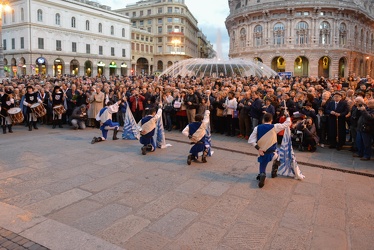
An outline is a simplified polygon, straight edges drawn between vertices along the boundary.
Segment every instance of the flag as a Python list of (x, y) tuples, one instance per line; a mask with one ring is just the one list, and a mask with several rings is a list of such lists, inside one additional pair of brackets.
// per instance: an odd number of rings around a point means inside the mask
[(165, 139), (165, 135), (163, 123), (162, 116), (160, 116), (157, 121), (155, 131), (154, 138), (153, 138), (156, 143), (156, 146), (159, 148), (163, 149), (167, 147), (172, 146), (171, 144), (166, 144)]
[(214, 152), (214, 151), (211, 150), (211, 134), (210, 121), (209, 121), (207, 126), (206, 129), (206, 135), (209, 147), (208, 152), (208, 156), (212, 156)]
[(124, 121), (124, 124), (122, 137), (123, 139), (134, 140), (139, 140), (140, 136), (139, 128), (129, 107), (129, 105), (127, 105)]
[(301, 180), (305, 178), (305, 177), (301, 172), (299, 167), (296, 161), (295, 155), (292, 146), (290, 127), (287, 127), (284, 134), (280, 149), (279, 150), (279, 155), (280, 165), (278, 169), (278, 175), (281, 175), (290, 177), (294, 177), (295, 179), (299, 179)]

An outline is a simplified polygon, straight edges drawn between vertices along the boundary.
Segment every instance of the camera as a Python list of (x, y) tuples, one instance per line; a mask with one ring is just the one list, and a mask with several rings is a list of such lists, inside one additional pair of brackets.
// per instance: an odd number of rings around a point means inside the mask
[(358, 107), (362, 107), (364, 105), (362, 104), (358, 104)]

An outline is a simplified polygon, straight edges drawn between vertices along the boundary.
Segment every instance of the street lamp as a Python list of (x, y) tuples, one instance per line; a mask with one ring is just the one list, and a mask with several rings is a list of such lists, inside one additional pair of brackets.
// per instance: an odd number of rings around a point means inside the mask
[[(179, 39), (175, 39), (171, 41), (174, 46), (174, 48), (175, 60), (177, 57), (177, 48), (179, 44), (180, 46), (181, 42)], [(174, 67), (173, 74), (173, 78), (175, 78), (175, 69)], [(174, 65), (172, 66), (175, 66), (176, 59), (175, 61), (174, 59)]]
[(3, 12), (7, 12), (11, 10), (10, 6), (2, 1), (0, 3), (0, 79), (4, 78), (5, 77), (4, 70), (4, 56), (3, 47), (2, 30), (2, 23), (3, 25), (2, 18), (2, 14)]

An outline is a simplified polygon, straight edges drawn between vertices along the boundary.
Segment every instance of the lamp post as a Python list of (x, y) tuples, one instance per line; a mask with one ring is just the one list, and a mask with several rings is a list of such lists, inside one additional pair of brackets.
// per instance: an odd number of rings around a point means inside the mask
[(0, 79), (2, 79), (5, 77), (4, 70), (4, 54), (3, 47), (2, 30), (2, 26), (3, 22), (2, 17), (3, 19), (2, 14), (5, 10), (7, 12), (11, 9), (9, 5), (4, 3), (2, 0), (0, 3)]
[[(175, 58), (173, 67), (174, 66), (175, 66), (176, 59), (177, 57), (177, 47), (181, 42), (181, 41), (177, 39), (173, 39), (175, 40), (172, 40), (172, 44), (174, 45), (174, 50)], [(175, 78), (175, 67), (173, 70), (173, 78)]]

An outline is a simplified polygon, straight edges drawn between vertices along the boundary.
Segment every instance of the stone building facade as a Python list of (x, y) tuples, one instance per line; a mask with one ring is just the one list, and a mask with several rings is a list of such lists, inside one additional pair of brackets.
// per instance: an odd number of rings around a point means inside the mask
[[(185, 59), (211, 55), (213, 49), (210, 43), (198, 28), (196, 19), (185, 4), (185, 0), (144, 0), (128, 5), (123, 9), (117, 9), (116, 12), (131, 18), (133, 33), (135, 38), (132, 42), (132, 57), (131, 72), (150, 74), (156, 72), (161, 72), (178, 61)], [(149, 53), (145, 51), (146, 41), (140, 38), (151, 37), (153, 33), (153, 57), (150, 57)]]
[(369, 0), (264, 0), (228, 0), (230, 13), (226, 20), (226, 25), (230, 38), (230, 48), (229, 57), (248, 59), (262, 62), (281, 74), (297, 76), (330, 77), (328, 78), (345, 77), (350, 75), (359, 76), (374, 76), (374, 2)]
[(130, 64), (131, 44), (131, 26), (130, 19), (112, 11), (110, 7), (92, 1), (80, 0), (14, 0), (9, 3), (12, 9), (11, 13), (3, 13), (2, 19), (3, 25), (2, 35), (4, 52), (4, 62), (7, 75), (43, 74), (52, 76), (65, 75), (91, 76), (102, 75), (127, 75), (127, 71)]

